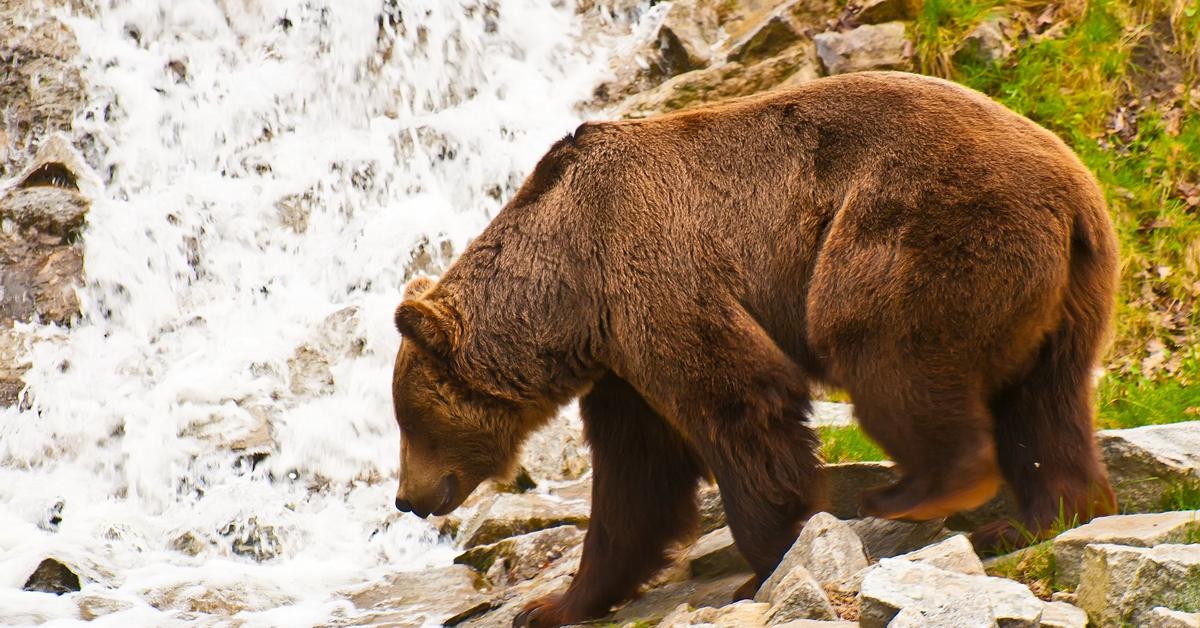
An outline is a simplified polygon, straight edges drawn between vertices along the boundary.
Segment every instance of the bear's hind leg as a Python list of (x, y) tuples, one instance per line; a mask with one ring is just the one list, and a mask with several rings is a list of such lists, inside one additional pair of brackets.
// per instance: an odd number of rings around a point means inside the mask
[[(982, 505), (995, 494), (1001, 482), (988, 409), (973, 389), (959, 378), (943, 377), (939, 381), (899, 382), (866, 390), (861, 386), (852, 393), (861, 425), (897, 463), (902, 477), (895, 484), (868, 492), (863, 499), (863, 512), (877, 517), (918, 521), (941, 518)], [(881, 383), (879, 379), (871, 379), (874, 385)]]
[(514, 626), (544, 627), (575, 623), (607, 614), (612, 606), (635, 596), (638, 587), (668, 563), (667, 546), (694, 531), (699, 522), (695, 491), (704, 471), (703, 465), (680, 435), (645, 403), (635, 390), (615, 375), (607, 374), (580, 401), (581, 412), (593, 459), (592, 510), (579, 569), (565, 594), (533, 601), (514, 621)]
[[(1113, 514), (1117, 511), (1115, 497), (1095, 444), (1092, 421), (1092, 387), (1089, 383), (1086, 358), (1056, 349), (1053, 343), (1062, 341), (1053, 337), (1042, 350), (1032, 371), (996, 395), (990, 404), (995, 417), (995, 432), (1001, 469), (1016, 498), (1019, 511), (1018, 521), (1002, 520), (986, 525), (973, 533), (972, 540), (978, 550), (989, 552), (1011, 550), (1045, 539), (1057, 529), (1083, 524), (1096, 516)], [(1074, 375), (1064, 374), (1073, 359), (1077, 364)]]

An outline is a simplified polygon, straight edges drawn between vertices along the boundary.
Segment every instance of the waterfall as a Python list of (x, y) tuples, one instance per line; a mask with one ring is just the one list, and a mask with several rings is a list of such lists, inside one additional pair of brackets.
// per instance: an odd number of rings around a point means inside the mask
[(446, 564), (453, 553), (428, 523), (397, 514), (392, 506), (399, 446), (390, 403), (390, 370), (399, 338), (391, 319), (404, 283), (413, 273), (438, 272), (495, 215), (550, 143), (593, 113), (582, 106), (609, 71), (609, 53), (630, 37), (631, 25), (588, 26), (571, 1), (517, 0), (97, 0), (84, 10), (56, 9), (78, 39), (89, 104), (76, 120), (73, 139), (100, 182), (83, 237), (86, 283), (80, 289), (82, 319), (69, 329), (32, 326), (31, 366), (22, 403), (0, 413), (0, 623), (77, 617), (76, 603), (20, 590), (25, 576), (47, 554), (71, 561), (90, 588), (102, 588), (129, 602), (120, 625), (162, 625), (180, 612), (153, 600), (200, 586), (238, 599), (248, 624), (301, 624), (323, 621), (346, 609), (334, 591), (383, 571)]

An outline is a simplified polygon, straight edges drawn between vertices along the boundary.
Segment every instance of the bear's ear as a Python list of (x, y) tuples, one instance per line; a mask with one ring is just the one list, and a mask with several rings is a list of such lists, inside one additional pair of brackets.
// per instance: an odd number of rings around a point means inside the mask
[(423, 298), (406, 298), (395, 311), (395, 325), (404, 338), (413, 342), (427, 352), (443, 359), (448, 359), (456, 350), (459, 339), (459, 325), (456, 313), (448, 306)]
[(402, 299), (406, 300), (419, 298), (429, 291), (435, 284), (433, 279), (427, 276), (423, 276), (412, 279), (405, 287)]

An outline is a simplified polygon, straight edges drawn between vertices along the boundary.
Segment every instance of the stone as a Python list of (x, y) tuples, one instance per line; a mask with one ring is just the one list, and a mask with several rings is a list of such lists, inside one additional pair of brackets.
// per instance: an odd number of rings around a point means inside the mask
[(23, 590), (50, 593), (57, 595), (79, 591), (81, 587), (80, 579), (78, 575), (59, 560), (52, 558), (46, 558), (39, 564), (27, 579), (23, 586)]
[(1048, 603), (1044, 606), (1040, 625), (1043, 628), (1088, 628), (1088, 617), (1086, 612), (1076, 606), (1068, 603), (1055, 601)]
[(619, 625), (633, 621), (647, 622), (652, 625), (676, 610), (682, 602), (693, 608), (713, 607), (718, 608), (729, 604), (736, 590), (750, 577), (749, 573), (725, 575), (715, 579), (695, 579), (672, 583), (647, 591), (641, 596), (618, 610), (602, 622), (613, 622)]
[(711, 4), (695, 0), (677, 0), (670, 5), (657, 34), (657, 41), (664, 72), (670, 76), (704, 67), (709, 64), (712, 58), (712, 47), (718, 36), (718, 17)]
[(0, 407), (16, 405), (19, 401), (21, 393), (25, 386), (23, 376), (30, 366), (28, 338), (13, 329), (0, 330)]
[(1012, 22), (1007, 16), (1000, 14), (994, 14), (987, 17), (966, 34), (954, 53), (954, 59), (959, 63), (993, 63), (1002, 61), (1010, 56), (1014, 50), (1009, 37)]
[(829, 506), (828, 511), (835, 516), (842, 519), (853, 519), (860, 516), (860, 506), (862, 495), (872, 489), (892, 484), (898, 479), (893, 463), (889, 461), (880, 462), (857, 462), (829, 464), (825, 465), (825, 472), (828, 485)]
[(846, 403), (822, 401), (813, 401), (809, 419), (809, 424), (814, 427), (846, 427), (854, 424), (853, 405)]
[(1086, 611), (1093, 624), (1101, 627), (1135, 625), (1145, 625), (1152, 609), (1161, 606), (1184, 612), (1200, 612), (1200, 545), (1164, 544), (1149, 549), (1109, 544), (1093, 544), (1086, 547), (1077, 593), (1078, 605)]
[(984, 576), (985, 572), (983, 564), (966, 536), (959, 534), (935, 544), (897, 557), (898, 559), (930, 565), (945, 570), (971, 575)]
[(589, 505), (576, 502), (561, 502), (549, 496), (532, 493), (519, 494), (498, 494), (491, 501), (481, 505), (479, 510), (459, 533), (463, 547), (468, 549), (531, 532), (567, 525), (586, 527), (590, 513)]
[(495, 584), (505, 585), (533, 578), (549, 565), (565, 555), (569, 549), (581, 544), (585, 532), (573, 526), (560, 526), (513, 537), (490, 544), (472, 548), (455, 557), (454, 563), (468, 566), (483, 574), (488, 574), (490, 581)]
[(960, 604), (947, 602), (920, 608), (912, 607), (903, 609), (887, 624), (888, 628), (996, 628), (998, 624), (990, 608), (986, 606)]
[(103, 616), (123, 611), (134, 607), (134, 601), (97, 594), (80, 596), (77, 602), (80, 618), (86, 621), (92, 621)]
[(1098, 444), (1123, 512), (1154, 512), (1167, 509), (1173, 490), (1200, 487), (1200, 421), (1188, 421), (1174, 424), (1146, 426), (1119, 430), (1105, 430), (1097, 433)]
[(848, 578), (869, 565), (861, 542), (848, 524), (827, 513), (817, 513), (810, 518), (803, 528), (799, 536), (770, 577), (761, 585), (756, 600), (774, 600), (774, 590), (789, 573), (798, 567), (805, 567), (820, 584), (836, 584)]
[(427, 568), (419, 571), (393, 573), (378, 582), (348, 590), (344, 594), (360, 613), (353, 617), (355, 625), (368, 624), (402, 626), (443, 625), (451, 618), (457, 618), (469, 611), (479, 611), (481, 604), (487, 604), (490, 597), (479, 589), (480, 578), (471, 568), (461, 565)]
[(700, 514), (700, 534), (706, 534), (726, 525), (726, 520), (723, 505), (718, 487), (714, 484), (705, 484), (699, 489), (697, 498)]
[(273, 525), (259, 523), (257, 517), (251, 516), (243, 522), (239, 521), (231, 521), (220, 530), (221, 535), (230, 538), (230, 548), (233, 553), (260, 562), (268, 561), (278, 556), (283, 550), (282, 530)]
[(1097, 518), (1084, 525), (1064, 532), (1053, 540), (1055, 560), (1055, 582), (1061, 586), (1072, 588), (1078, 586), (1085, 548), (1091, 544), (1101, 543), (1140, 547), (1150, 547), (1166, 543), (1179, 543), (1200, 537), (1200, 510), (1175, 512), (1120, 515)]
[(860, 24), (877, 24), (894, 21), (909, 20), (912, 16), (907, 0), (866, 0), (859, 4), (854, 14), (854, 20)]
[(694, 626), (744, 626), (748, 627), (764, 625), (764, 617), (768, 608), (768, 604), (745, 601), (741, 601), (736, 603), (717, 608), (707, 607), (691, 610), (687, 604), (681, 604), (658, 624), (663, 628), (680, 628)]
[(616, 109), (623, 117), (638, 118), (681, 109), (723, 99), (752, 94), (771, 88), (781, 88), (818, 77), (815, 47), (809, 42), (803, 42), (772, 58), (750, 65), (733, 62), (712, 66), (676, 76), (651, 89), (636, 93), (622, 102)]
[(867, 628), (885, 627), (900, 611), (910, 608), (925, 613), (938, 613), (940, 607), (959, 608), (988, 608), (997, 623), (1007, 627), (1037, 627), (1040, 620), (1043, 604), (1025, 585), (1006, 579), (957, 573), (920, 563), (891, 558), (881, 560), (866, 576), (862, 584), (861, 597), (860, 624)]
[(310, 344), (304, 344), (297, 348), (287, 362), (291, 392), (298, 396), (325, 396), (333, 393), (335, 389), (335, 381), (328, 358), (316, 347)]
[(689, 566), (691, 577), (710, 578), (736, 572), (749, 572), (751, 568), (737, 547), (728, 527), (723, 527), (703, 535), (689, 550), (685, 559)]
[(756, 595), (755, 601), (769, 601), (770, 607), (766, 616), (767, 625), (774, 625), (800, 619), (836, 619), (837, 615), (831, 602), (818, 581), (801, 565), (797, 565), (788, 571), (770, 590), (766, 600)]
[(940, 520), (921, 522), (908, 522), (869, 517), (847, 521), (851, 528), (860, 539), (869, 559), (875, 560), (897, 556), (925, 547), (950, 534), (943, 526)]
[(535, 482), (575, 480), (591, 469), (590, 449), (585, 442), (582, 423), (576, 405), (571, 405), (557, 415), (548, 423), (530, 436), (523, 447), (520, 458), (521, 465)]
[(791, 0), (781, 4), (773, 11), (763, 16), (728, 46), (727, 60), (745, 64), (758, 61), (772, 57), (784, 51), (804, 38), (802, 28), (792, 20), (788, 11), (801, 0)]
[(795, 620), (775, 625), (773, 628), (858, 628), (859, 623), (852, 621), (828, 620)]
[(1157, 607), (1152, 609), (1147, 615), (1147, 626), (1150, 628), (1200, 628), (1200, 613), (1187, 613), (1166, 608), (1167, 607)]
[(905, 24), (899, 21), (876, 25), (864, 25), (843, 33), (827, 32), (814, 36), (817, 54), (827, 75), (833, 75), (868, 70), (906, 70), (911, 68), (912, 44), (907, 38)]

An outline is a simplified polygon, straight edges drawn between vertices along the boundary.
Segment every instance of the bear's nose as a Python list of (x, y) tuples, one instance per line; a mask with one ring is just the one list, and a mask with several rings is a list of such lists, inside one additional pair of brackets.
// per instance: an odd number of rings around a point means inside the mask
[(399, 497), (397, 497), (395, 501), (395, 505), (398, 510), (402, 512), (412, 512), (412, 507), (411, 503), (407, 500)]

